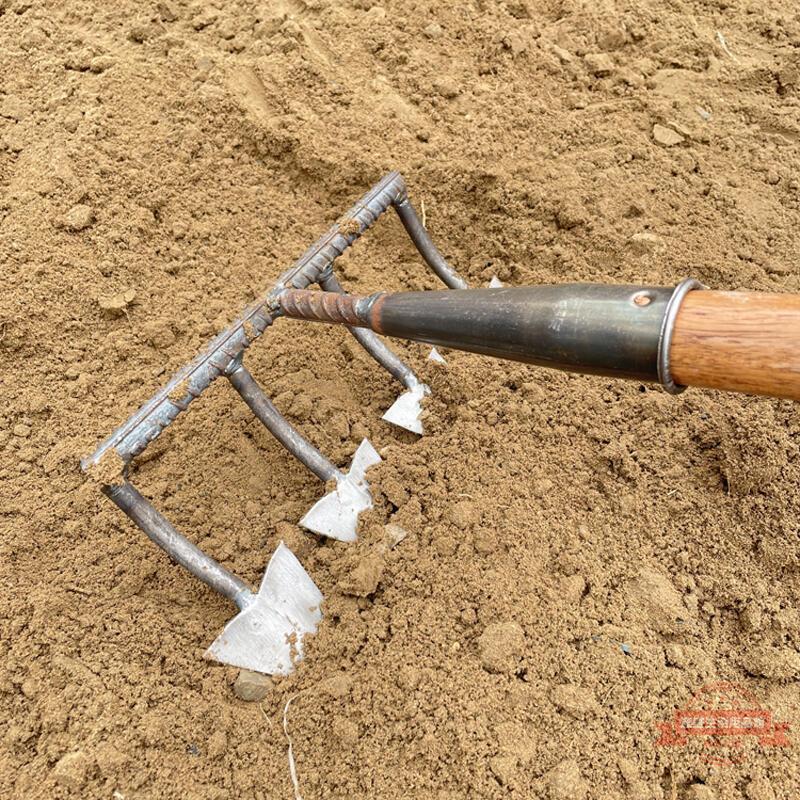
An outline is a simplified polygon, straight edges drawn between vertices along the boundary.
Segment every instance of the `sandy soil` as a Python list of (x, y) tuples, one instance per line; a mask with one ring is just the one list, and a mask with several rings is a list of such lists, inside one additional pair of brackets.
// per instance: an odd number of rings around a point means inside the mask
[[(76, 463), (231, 319), (385, 171), (399, 168), (444, 253), (474, 286), (496, 274), (508, 284), (586, 280), (671, 284), (689, 274), (714, 287), (798, 292), (800, 18), (791, 0), (600, 0), (442, 0), (104, 3), (0, 0), (0, 423), (0, 584), (3, 590), (0, 648), (0, 795), (16, 798), (293, 798), (282, 719), (285, 705), (303, 798), (791, 798), (800, 792), (798, 749), (744, 745), (742, 764), (710, 766), (697, 738), (685, 748), (657, 747), (658, 726), (707, 682), (729, 680), (751, 691), (777, 720), (800, 725), (800, 648), (798, 506), (800, 415), (792, 403), (690, 391), (675, 400), (653, 387), (557, 374), (452, 352), (445, 367), (426, 361), (423, 346), (397, 345), (434, 390), (421, 440), (379, 421), (399, 389), (341, 330), (281, 322), (251, 350), (247, 363), (292, 420), (340, 465), (368, 434), (386, 460), (372, 475), (377, 507), (363, 519), (357, 545), (317, 542), (295, 526), (322, 488), (273, 441), (226, 385), (216, 385), (136, 462), (136, 484), (182, 531), (248, 580), (256, 583), (278, 540), (286, 539), (325, 593), (324, 622), (297, 674), (274, 684), (260, 703), (242, 701), (231, 691), (237, 672), (201, 659), (233, 608), (172, 563), (82, 477)], [(353, 291), (437, 287), (394, 217), (387, 217), (339, 263), (340, 278)], [(407, 529), (407, 537), (388, 553), (382, 546), (390, 522)]]

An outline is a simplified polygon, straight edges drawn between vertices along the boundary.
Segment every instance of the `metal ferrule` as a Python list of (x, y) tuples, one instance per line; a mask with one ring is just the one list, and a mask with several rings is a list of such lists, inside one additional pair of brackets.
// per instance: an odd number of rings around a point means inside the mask
[(671, 374), (670, 353), (674, 329), (677, 316), (684, 298), (690, 291), (706, 288), (703, 284), (694, 279), (688, 278), (681, 281), (675, 288), (668, 302), (663, 319), (659, 345), (658, 364), (658, 373), (659, 381), (664, 389), (671, 394), (678, 394), (684, 391), (687, 387), (676, 384)]

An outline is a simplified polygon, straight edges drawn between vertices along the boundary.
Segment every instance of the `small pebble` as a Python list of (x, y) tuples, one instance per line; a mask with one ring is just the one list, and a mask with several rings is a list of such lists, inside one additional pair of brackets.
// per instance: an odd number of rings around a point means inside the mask
[(31, 427), (21, 423), (14, 426), (13, 430), (13, 434), (18, 437), (23, 438), (27, 438), (31, 432)]
[(459, 95), (461, 90), (457, 82), (451, 78), (447, 78), (446, 77), (434, 81), (434, 88), (439, 95), (446, 99), (453, 99)]
[(642, 232), (632, 235), (629, 241), (629, 247), (632, 252), (638, 255), (645, 255), (664, 248), (664, 241), (657, 235), (650, 232)]
[(437, 23), (431, 23), (422, 30), (425, 36), (431, 39), (437, 39), (442, 36), (443, 30), (441, 26)]
[(94, 211), (90, 206), (83, 204), (79, 204), (72, 207), (61, 219), (61, 226), (71, 232), (79, 232), (91, 226), (95, 219)]
[(248, 670), (241, 669), (233, 686), (233, 693), (240, 699), (247, 702), (256, 702), (262, 700), (269, 692), (273, 688), (273, 683), (270, 677), (266, 675)]
[(684, 137), (673, 129), (659, 124), (655, 124), (652, 130), (653, 140), (657, 143), (663, 146), (668, 147), (680, 144), (684, 142)]
[(573, 61), (573, 56), (570, 52), (563, 48), (557, 45), (552, 45), (552, 51), (562, 63), (568, 63)]
[(94, 73), (98, 74), (104, 72), (114, 66), (115, 61), (111, 56), (101, 55), (91, 59), (89, 63), (89, 69)]
[(160, 2), (155, 6), (159, 14), (161, 21), (166, 22), (175, 22), (178, 18), (178, 13), (175, 6), (172, 2)]
[(597, 77), (602, 77), (610, 75), (614, 70), (614, 64), (610, 56), (605, 53), (589, 53), (584, 57), (584, 61), (587, 67), (592, 74)]
[(406, 529), (395, 523), (390, 523), (384, 526), (384, 542), (391, 550), (395, 547), (407, 537), (408, 533)]

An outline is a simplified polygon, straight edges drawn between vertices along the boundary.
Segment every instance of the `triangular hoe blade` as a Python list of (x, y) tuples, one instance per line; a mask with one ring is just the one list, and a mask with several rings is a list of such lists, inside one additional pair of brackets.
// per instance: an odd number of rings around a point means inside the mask
[(312, 532), (342, 541), (350, 542), (355, 541), (359, 513), (372, 507), (372, 500), (365, 477), (368, 468), (380, 462), (381, 458), (368, 440), (364, 438), (353, 457), (350, 469), (347, 474), (338, 478), (336, 489), (325, 496), (314, 505), (300, 521), (300, 525)]
[(322, 616), (320, 609), (323, 595), (289, 548), (282, 541), (271, 558), (257, 594), (253, 595), (250, 603), (231, 620), (206, 652), (206, 657), (233, 666), (271, 675), (286, 675), (292, 671), (295, 663), (303, 657), (303, 636), (308, 633), (315, 633)]
[(430, 351), (426, 359), (435, 363), (443, 364), (447, 363), (445, 358), (441, 354), (435, 347), (431, 347)]
[(424, 384), (417, 384), (397, 398), (393, 405), (386, 412), (382, 418), (391, 423), (417, 434), (423, 434), (423, 426), (420, 416), (422, 410), (421, 401), (424, 396), (431, 393), (429, 387)]

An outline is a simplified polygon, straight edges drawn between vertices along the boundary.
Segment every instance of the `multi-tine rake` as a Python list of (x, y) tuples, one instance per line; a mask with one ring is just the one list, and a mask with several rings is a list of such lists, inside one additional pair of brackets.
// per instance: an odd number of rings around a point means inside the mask
[[(302, 652), (302, 635), (317, 630), (322, 595), (288, 547), (281, 542), (271, 559), (257, 593), (182, 535), (127, 479), (128, 464), (161, 434), (163, 430), (220, 376), (227, 378), (257, 418), (287, 450), (323, 482), (335, 481), (335, 489), (317, 502), (299, 522), (303, 527), (315, 533), (345, 541), (355, 540), (358, 515), (372, 505), (365, 473), (381, 459), (367, 438), (361, 442), (345, 474), (298, 431), (275, 407), (243, 363), (244, 352), (273, 322), (280, 313), (274, 299), (284, 288), (303, 289), (315, 283), (328, 292), (345, 293), (333, 271), (333, 262), (392, 206), (425, 261), (450, 289), (464, 289), (467, 285), (438, 252), (408, 197), (405, 181), (399, 173), (393, 171), (376, 184), (280, 277), (267, 294), (249, 306), (193, 360), (176, 373), (169, 382), (81, 462), (82, 469), (100, 481), (104, 493), (179, 564), (235, 603), (240, 610), (207, 651), (208, 656), (227, 664), (271, 674), (286, 674)], [(352, 335), (380, 365), (407, 388), (383, 417), (387, 421), (421, 434), (420, 401), (429, 390), (408, 366), (371, 331), (352, 327)]]
[[(376, 333), (508, 359), (584, 373), (657, 382), (674, 395), (690, 385), (800, 399), (800, 302), (798, 295), (710, 291), (690, 278), (673, 288), (632, 285), (565, 284), (553, 286), (469, 289), (437, 251), (410, 203), (402, 176), (392, 172), (373, 188), (280, 278), (267, 295), (247, 308), (241, 316), (81, 464), (103, 485), (103, 491), (154, 541), (183, 566), (237, 604), (240, 610), (208, 650), (208, 655), (224, 663), (269, 673), (287, 673), (302, 653), (302, 635), (317, 630), (322, 595), (288, 548), (281, 543), (270, 560), (258, 594), (180, 534), (126, 479), (128, 463), (220, 375), (226, 376), (250, 408), (285, 448), (323, 481), (335, 480), (335, 489), (315, 504), (299, 523), (313, 532), (346, 541), (355, 539), (358, 514), (372, 505), (365, 471), (381, 459), (366, 439), (359, 445), (347, 474), (342, 472), (281, 415), (243, 365), (243, 351), (279, 316), (347, 325), (360, 344), (407, 389), (383, 418), (421, 434), (420, 401), (428, 390), (408, 367), (376, 337)], [(425, 261), (452, 291), (382, 293), (360, 298), (345, 294), (332, 271), (332, 262), (392, 205)], [(316, 282), (322, 291), (307, 290)]]

